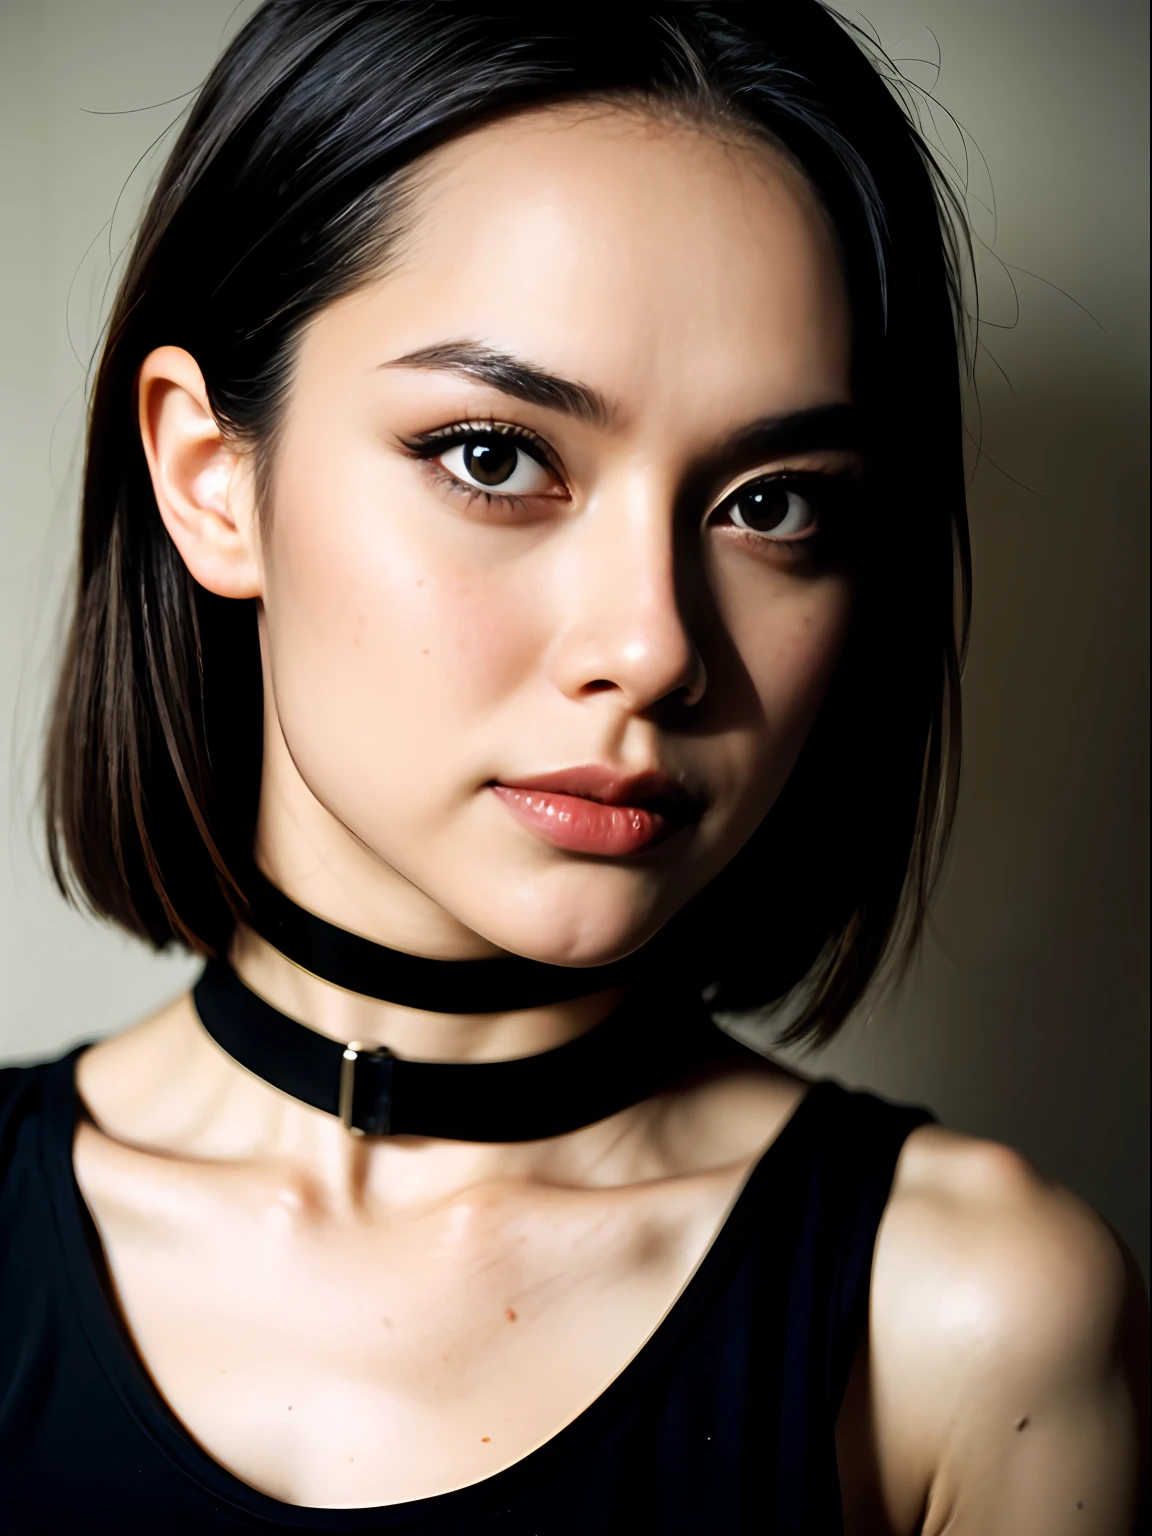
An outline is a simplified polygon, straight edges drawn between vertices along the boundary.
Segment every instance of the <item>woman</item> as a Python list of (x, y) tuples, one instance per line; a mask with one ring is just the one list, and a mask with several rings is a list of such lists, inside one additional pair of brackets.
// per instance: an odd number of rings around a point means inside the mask
[(959, 746), (957, 680), (967, 573), (957, 367), (958, 262), (943, 187), (922, 144), (855, 40), (819, 5), (631, 8), (607, 31), (591, 9), (270, 0), (238, 35), (199, 95), (146, 213), (110, 324), (92, 403), (77, 609), (49, 748), (49, 837), (60, 884), (136, 934), (212, 956), (195, 992), (129, 1032), (3, 1078), (3, 1509), (14, 1530), (1123, 1532), (1138, 1497), (1135, 1295), (1104, 1223), (1008, 1150), (943, 1131), (927, 1112), (812, 1082), (729, 1042), (705, 1011), (789, 1000), (791, 1038), (823, 1040), (914, 941), (949, 822)]

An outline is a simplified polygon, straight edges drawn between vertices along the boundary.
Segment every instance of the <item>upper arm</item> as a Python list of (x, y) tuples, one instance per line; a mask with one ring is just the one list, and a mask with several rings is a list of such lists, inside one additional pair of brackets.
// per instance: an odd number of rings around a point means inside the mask
[(1044, 1179), (1011, 1150), (933, 1130), (918, 1135), (882, 1228), (874, 1273), (871, 1364), (878, 1443), (889, 1458), (888, 1477), (919, 1478), (925, 1510), (924, 1535), (975, 1536), (1127, 1536), (1135, 1519), (1145, 1430), (1146, 1307), (1133, 1262), (1104, 1222), (1070, 1193)]

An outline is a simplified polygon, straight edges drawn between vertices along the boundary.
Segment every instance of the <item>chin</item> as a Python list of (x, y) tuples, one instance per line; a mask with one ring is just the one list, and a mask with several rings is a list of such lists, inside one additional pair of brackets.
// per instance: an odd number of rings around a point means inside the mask
[(504, 902), (491, 900), (473, 921), (461, 914), (472, 929), (507, 952), (546, 964), (584, 968), (604, 965), (626, 957), (650, 940), (672, 913), (656, 910), (651, 900), (641, 902), (621, 900), (619, 892), (602, 893), (574, 901), (547, 900), (542, 892), (529, 893)]

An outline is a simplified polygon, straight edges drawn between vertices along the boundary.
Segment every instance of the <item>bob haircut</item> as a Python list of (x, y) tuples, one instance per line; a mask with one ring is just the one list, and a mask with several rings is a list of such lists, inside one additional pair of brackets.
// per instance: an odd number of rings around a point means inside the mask
[(957, 198), (860, 35), (816, 0), (632, 4), (604, 13), (580, 3), (535, 6), (401, 0), (268, 0), (238, 33), (196, 97), (143, 217), (111, 315), (90, 405), (75, 608), (48, 737), (45, 804), (52, 871), (64, 894), (161, 948), (174, 941), (202, 954), (221, 950), (244, 915), (261, 769), (262, 696), (254, 602), (219, 599), (195, 585), (158, 515), (135, 419), (135, 375), (150, 349), (176, 344), (198, 359), (219, 424), (254, 455), (265, 512), (278, 422), (301, 330), (319, 310), (384, 271), (418, 157), (488, 121), (546, 104), (589, 101), (666, 115), (783, 150), (808, 176), (837, 232), (853, 322), (853, 393), (865, 421), (867, 471), (851, 632), (812, 733), (778, 801), (734, 861), (653, 940), (719, 1010), (759, 1009), (791, 993), (787, 1040), (826, 1041), (877, 976), (895, 976), (912, 954), (951, 825), (960, 760), (959, 674), (971, 603), (960, 404), (965, 345), (960, 263), (968, 238)]

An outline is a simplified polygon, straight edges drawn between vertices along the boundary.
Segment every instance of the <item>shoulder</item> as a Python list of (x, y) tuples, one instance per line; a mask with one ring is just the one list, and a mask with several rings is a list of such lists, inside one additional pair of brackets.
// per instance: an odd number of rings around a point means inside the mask
[[(1068, 1190), (1046, 1177), (1013, 1148), (930, 1125), (910, 1134), (900, 1160), (885, 1221), (884, 1259), (894, 1281), (919, 1293), (926, 1267), (948, 1288), (962, 1283), (973, 1304), (982, 1297), (981, 1326), (999, 1323), (1023, 1346), (1039, 1343), (1046, 1327), (1054, 1327), (1062, 1339), (1070, 1322), (1110, 1310), (1126, 1293), (1126, 1265), (1118, 1242), (1101, 1218)], [(903, 1260), (916, 1258), (914, 1273)], [(1045, 1305), (1036, 1309), (1038, 1292)]]
[(21, 1148), (30, 1145), (27, 1134), (47, 1117), (62, 1134), (66, 1132), (61, 1116), (73, 1122), (77, 1095), (87, 1105), (87, 1088), (90, 1080), (104, 1090), (106, 1096), (115, 1097), (116, 1088), (127, 1075), (124, 1069), (129, 1059), (144, 1052), (157, 1080), (172, 1079), (172, 1059), (168, 1060), (166, 1074), (160, 1071), (160, 1058), (168, 1044), (160, 1040), (176, 1007), (169, 1006), (150, 1018), (115, 1034), (82, 1042), (49, 1059), (0, 1066), (0, 1179), (6, 1178)]
[(1009, 1147), (928, 1125), (911, 1133), (904, 1148), (877, 1244), (871, 1311), (871, 1373), (878, 1434), (906, 1475), (913, 1466), (923, 1478), (928, 1507), (924, 1536), (936, 1530), (1028, 1533), (1083, 1529), (1083, 1511), (1095, 1510), (1094, 1531), (1122, 1533), (1131, 1517), (1139, 1457), (1142, 1288), (1131, 1257), (1098, 1214)]
[[(23, 1295), (29, 1276), (39, 1274), (40, 1259), (29, 1260), (50, 1227), (47, 1196), (51, 1185), (52, 1151), (67, 1134), (74, 1052), (70, 1051), (53, 1060), (0, 1068), (0, 1314), (6, 1317), (13, 1313), (14, 1291)], [(11, 1332), (0, 1327), (5, 1346), (11, 1343)]]
[(70, 1068), (71, 1053), (45, 1062), (0, 1066), (0, 1176), (11, 1161), (20, 1127), (42, 1111), (45, 1086), (56, 1076)]

